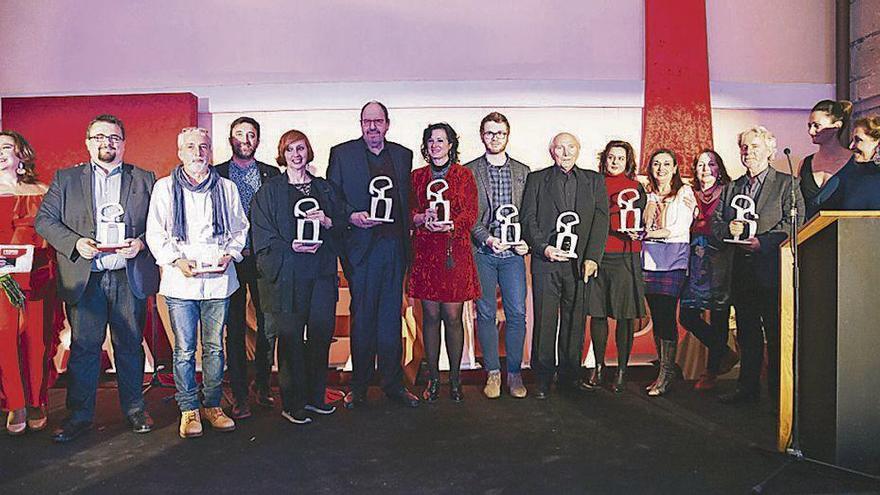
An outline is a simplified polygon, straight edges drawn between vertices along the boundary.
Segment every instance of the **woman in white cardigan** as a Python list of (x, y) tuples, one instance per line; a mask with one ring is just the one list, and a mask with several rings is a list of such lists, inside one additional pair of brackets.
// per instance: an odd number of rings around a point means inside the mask
[(660, 356), (660, 368), (657, 380), (648, 387), (648, 396), (662, 396), (669, 388), (675, 376), (675, 358), (677, 346), (677, 329), (676, 308), (687, 274), (689, 255), (690, 228), (693, 221), (696, 202), (692, 189), (683, 183), (675, 153), (666, 149), (659, 149), (652, 154), (649, 163), (648, 201), (645, 213), (646, 223), (645, 241), (643, 245), (642, 258), (646, 298), (650, 309), (654, 333)]

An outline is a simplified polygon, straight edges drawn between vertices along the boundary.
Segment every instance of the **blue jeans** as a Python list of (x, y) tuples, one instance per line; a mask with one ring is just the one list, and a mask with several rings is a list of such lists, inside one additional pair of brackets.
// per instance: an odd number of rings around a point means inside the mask
[(198, 330), (201, 324), (202, 362), (202, 379), (203, 406), (208, 407), (219, 407), (222, 393), (222, 382), (224, 367), (223, 340), (223, 329), (226, 321), (229, 299), (189, 300), (166, 297), (172, 327), (175, 338), (173, 355), (174, 379), (177, 391), (175, 397), (181, 411), (199, 409), (199, 388), (196, 381), (195, 358)]
[(524, 260), (522, 256), (515, 256), (500, 258), (479, 252), (474, 255), (482, 289), (481, 297), (476, 301), (478, 338), (482, 349), (484, 364), (488, 371), (500, 370), (498, 343), (499, 334), (496, 319), (497, 306), (496, 287), (500, 286), (505, 317), (505, 342), (508, 372), (517, 373), (521, 372), (521, 365), (526, 327), (525, 318), (526, 285)]

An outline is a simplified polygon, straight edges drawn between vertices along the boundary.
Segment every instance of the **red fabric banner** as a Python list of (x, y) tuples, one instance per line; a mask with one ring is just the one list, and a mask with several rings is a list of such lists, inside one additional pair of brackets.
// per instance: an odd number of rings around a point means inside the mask
[(694, 156), (703, 148), (712, 146), (712, 129), (707, 42), (706, 9), (704, 0), (645, 0), (645, 99), (643, 112), (641, 165), (644, 172), (647, 168), (650, 154), (659, 147), (673, 150), (678, 156), (680, 169), (683, 175), (691, 175), (691, 164)]

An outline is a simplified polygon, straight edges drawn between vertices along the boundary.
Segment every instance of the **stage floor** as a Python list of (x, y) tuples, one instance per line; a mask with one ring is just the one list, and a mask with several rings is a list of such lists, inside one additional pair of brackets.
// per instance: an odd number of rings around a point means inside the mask
[[(592, 395), (552, 395), (549, 400), (503, 398), (493, 401), (483, 398), (478, 385), (465, 386), (465, 401), (459, 405), (448, 400), (446, 386), (439, 402), (411, 410), (386, 401), (378, 389), (371, 388), (368, 408), (316, 418), (311, 425), (299, 426), (283, 421), (278, 410), (254, 408), (254, 417), (239, 422), (237, 431), (228, 434), (207, 430), (203, 438), (188, 440), (178, 438), (176, 404), (161, 400), (173, 391), (157, 388), (146, 397), (157, 429), (149, 435), (132, 435), (120, 415), (114, 387), (101, 387), (98, 394), (98, 426), (71, 445), (52, 445), (49, 430), (15, 438), (0, 433), (0, 493), (122, 493), (126, 495), (151, 493), (517, 493), (745, 493), (788, 461), (786, 456), (773, 452), (776, 419), (769, 403), (736, 407), (720, 405), (714, 395), (694, 393), (688, 383), (680, 382), (667, 396), (655, 399), (644, 396), (644, 380), (630, 383), (628, 391), (618, 397), (605, 390)], [(766, 487), (765, 493), (880, 493), (880, 484), (806, 463), (792, 463)], [(65, 389), (51, 390), (50, 430), (62, 420)], [(730, 391), (734, 382), (723, 382), (718, 392)]]

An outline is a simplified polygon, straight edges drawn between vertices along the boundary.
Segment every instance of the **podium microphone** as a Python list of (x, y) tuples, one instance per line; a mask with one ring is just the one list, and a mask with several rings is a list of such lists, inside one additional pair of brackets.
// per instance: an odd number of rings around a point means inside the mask
[(790, 174), (794, 177), (794, 173), (791, 158), (791, 149), (787, 147), (785, 148), (784, 148), (783, 152), (786, 156), (788, 162)]

